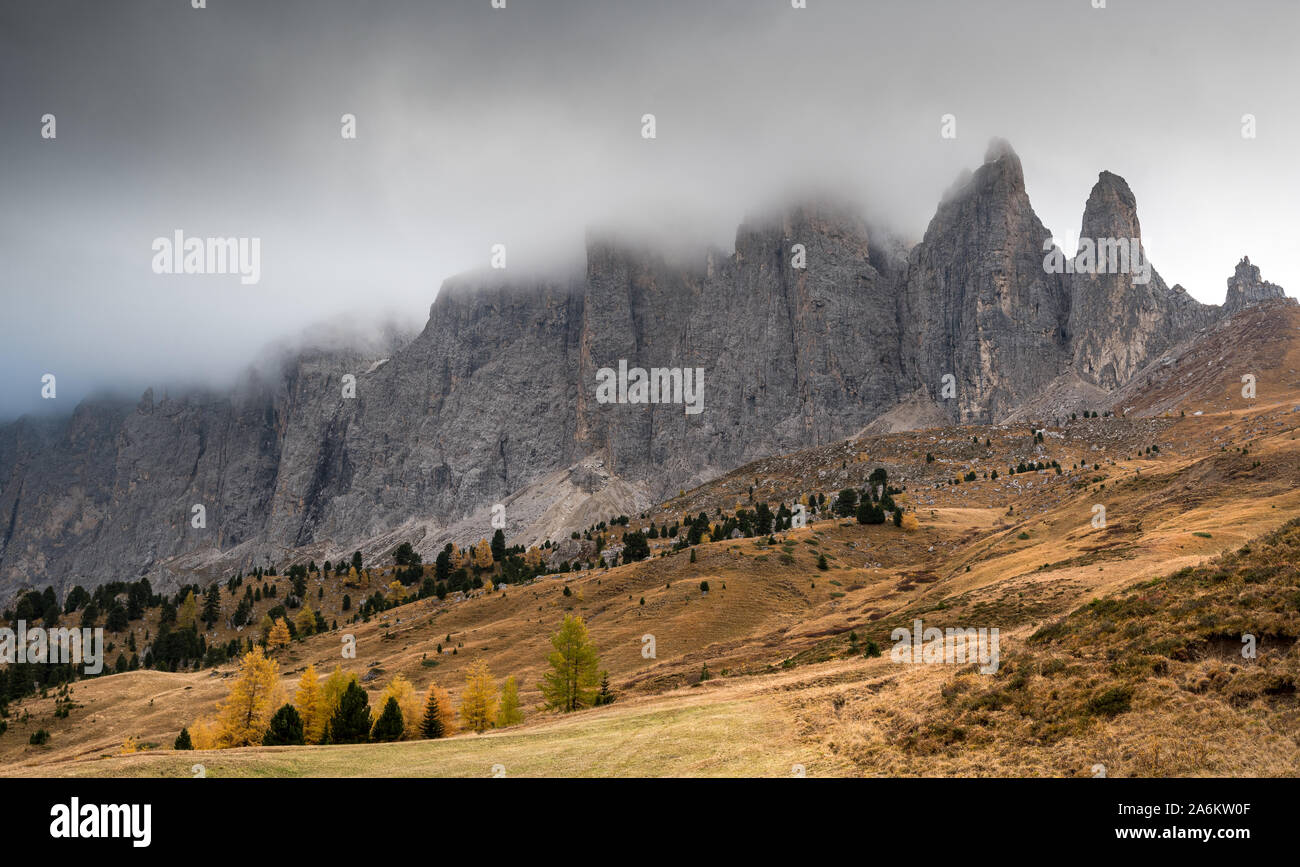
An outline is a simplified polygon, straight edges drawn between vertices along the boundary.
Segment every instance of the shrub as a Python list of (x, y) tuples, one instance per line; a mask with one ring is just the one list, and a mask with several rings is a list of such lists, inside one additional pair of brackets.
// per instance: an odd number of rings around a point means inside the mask
[(1099, 693), (1088, 701), (1087, 708), (1089, 713), (1099, 716), (1113, 717), (1130, 710), (1132, 694), (1132, 688), (1128, 686), (1116, 686)]

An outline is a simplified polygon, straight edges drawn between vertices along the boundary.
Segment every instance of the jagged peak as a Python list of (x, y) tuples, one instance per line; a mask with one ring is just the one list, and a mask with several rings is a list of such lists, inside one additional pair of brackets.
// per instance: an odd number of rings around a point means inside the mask
[(1009, 158), (1019, 163), (1019, 157), (1007, 139), (999, 137), (994, 137), (990, 141), (985, 153), (983, 162), (987, 165)]
[(1122, 176), (1103, 170), (1099, 174), (1085, 205), (1080, 237), (1131, 238), (1141, 238), (1141, 232), (1135, 196), (1127, 182)]
[(963, 200), (969, 195), (986, 195), (992, 193), (1013, 197), (1025, 194), (1023, 168), (1019, 157), (1009, 143), (1003, 138), (993, 138), (986, 151), (983, 164), (974, 172), (964, 168), (955, 180), (943, 193), (940, 200), (940, 210), (947, 206)]
[(1232, 311), (1271, 299), (1286, 298), (1285, 291), (1281, 286), (1262, 279), (1259, 267), (1251, 263), (1248, 256), (1243, 256), (1234, 269), (1234, 273), (1227, 281), (1227, 290), (1224, 306), (1226, 310)]

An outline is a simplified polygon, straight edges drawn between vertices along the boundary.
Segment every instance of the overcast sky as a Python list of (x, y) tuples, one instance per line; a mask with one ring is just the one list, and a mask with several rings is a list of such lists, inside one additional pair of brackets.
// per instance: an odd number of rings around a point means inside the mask
[[(491, 244), (505, 243), (512, 275), (579, 262), (586, 227), (617, 226), (667, 244), (693, 238), (729, 249), (741, 218), (769, 201), (829, 186), (915, 241), (960, 168), (978, 166), (991, 136), (1007, 137), (1022, 158), (1032, 205), (1049, 229), (1076, 235), (1087, 194), (1102, 168), (1125, 176), (1136, 194), (1148, 252), (1160, 274), (1204, 302), (1219, 303), (1237, 258), (1248, 253), (1267, 278), (1300, 295), (1300, 170), (1297, 166), (1300, 4), (1292, 0), (1111, 0), (1099, 11), (1090, 0), (811, 0), (799, 11), (786, 0), (510, 0), (502, 11), (486, 0), (210, 0), (202, 11), (186, 0), (2, 0), (0, 18), (0, 417), (72, 405), (101, 388), (136, 396), (148, 384), (230, 381), (267, 347), (322, 321), (365, 322), (395, 317), (419, 329), (443, 278), (488, 264)], [(189, 236), (260, 237), (262, 281), (242, 286), (237, 276), (170, 276), (153, 274), (151, 243), (179, 228)], [(41, 375), (58, 375), (58, 400), (40, 400)], [(640, 138), (644, 113), (656, 114), (657, 140)], [(356, 140), (339, 134), (344, 112), (357, 116)], [(941, 116), (956, 115), (956, 139), (940, 137)], [(42, 115), (55, 114), (57, 139), (42, 139)], [(1257, 138), (1242, 138), (1244, 114), (1255, 115)]]

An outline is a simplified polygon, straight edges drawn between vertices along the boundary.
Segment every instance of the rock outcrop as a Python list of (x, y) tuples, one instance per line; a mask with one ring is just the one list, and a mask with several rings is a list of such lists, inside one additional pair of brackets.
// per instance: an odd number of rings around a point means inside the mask
[(1251, 263), (1248, 257), (1243, 257), (1236, 267), (1233, 276), (1228, 279), (1225, 300), (1223, 307), (1224, 312), (1230, 315), (1248, 306), (1275, 299), (1281, 299), (1286, 297), (1282, 287), (1261, 279), (1259, 268)]

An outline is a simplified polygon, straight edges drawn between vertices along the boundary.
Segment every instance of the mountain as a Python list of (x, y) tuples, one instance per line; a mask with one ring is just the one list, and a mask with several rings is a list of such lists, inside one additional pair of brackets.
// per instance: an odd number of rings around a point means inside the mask
[[(470, 541), (491, 534), (490, 508), (502, 503), (511, 541), (551, 539), (619, 511), (635, 512), (755, 459), (842, 440), (872, 425), (888, 429), (1037, 417), (1101, 398), (1130, 381), (1142, 366), (1229, 314), (1282, 293), (1243, 259), (1223, 309), (1200, 304), (1158, 276), (1051, 267), (1051, 234), (1032, 211), (1019, 158), (1005, 142), (994, 141), (981, 166), (947, 191), (921, 241), (909, 249), (843, 204), (820, 202), (748, 218), (738, 229), (733, 253), (714, 250), (690, 266), (600, 233), (589, 236), (585, 274), (549, 281), (494, 272), (456, 277), (443, 284), (421, 334), (391, 347), (313, 349), (295, 352), (226, 393), (198, 392), (158, 399), (148, 391), (137, 404), (90, 400), (60, 421), (22, 419), (0, 428), (0, 591), (150, 576), (164, 584), (297, 557), (334, 560), (358, 547), (377, 556), (408, 540), (428, 558), (447, 540)], [(603, 402), (597, 384), (620, 367), (702, 372), (702, 405)], [(1085, 207), (1081, 239), (1133, 239), (1131, 266), (1146, 262), (1134, 196), (1122, 178), (1103, 171)]]
[(1073, 346), (1073, 360), (1077, 373), (1087, 381), (1106, 389), (1114, 389), (1128, 381), (1139, 367), (1160, 351), (1212, 322), (1220, 312), (1217, 308), (1197, 302), (1179, 285), (1169, 288), (1147, 259), (1136, 209), (1136, 200), (1124, 178), (1102, 171), (1086, 202), (1080, 234), (1081, 244), (1106, 239), (1129, 242), (1129, 269), (1100, 268), (1103, 256), (1109, 265), (1110, 257), (1098, 251), (1098, 268), (1092, 272), (1076, 271), (1071, 276), (1069, 330)]

